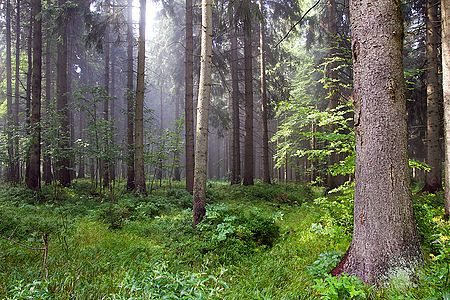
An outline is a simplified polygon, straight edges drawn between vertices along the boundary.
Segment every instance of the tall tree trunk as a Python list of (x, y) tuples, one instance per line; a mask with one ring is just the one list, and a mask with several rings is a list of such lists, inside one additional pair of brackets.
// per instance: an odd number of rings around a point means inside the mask
[(138, 194), (146, 194), (146, 187), (144, 165), (144, 141), (143, 118), (143, 111), (145, 87), (144, 77), (145, 75), (145, 24), (146, 0), (140, 0), (140, 14), (139, 29), (138, 52), (137, 86), (136, 91), (135, 123), (135, 192)]
[(35, 190), (40, 189), (40, 181), (41, 173), (40, 175), (41, 133), (40, 121), (41, 113), (41, 87), (42, 75), (41, 71), (42, 63), (42, 23), (40, 15), (41, 11), (41, 0), (32, 0), (31, 4), (32, 8), (31, 12), (33, 17), (33, 36), (32, 45), (33, 49), (32, 84), (32, 97), (30, 123), (31, 139), (29, 166), (28, 178), (26, 183), (28, 188)]
[[(84, 53), (81, 59), (81, 83), (83, 87), (88, 85), (90, 75), (86, 53)], [(84, 109), (79, 109), (79, 139), (83, 141), (85, 140), (85, 136), (86, 118)], [(81, 152), (79, 156), (79, 165), (78, 174), (77, 178), (81, 179), (86, 177), (86, 162), (85, 153)]]
[[(51, 84), (52, 80), (51, 67), (51, 45), (53, 40), (47, 27), (46, 45), (45, 62), (45, 117), (50, 117), (51, 93)], [(43, 179), (44, 183), (48, 185), (52, 183), (53, 179), (52, 168), (52, 161), (51, 157), (48, 153), (44, 153), (43, 158)], [(49, 145), (48, 141), (44, 141), (44, 146), (46, 149)], [(47, 6), (51, 6), (52, 4), (51, 0), (47, 0)]]
[(14, 172), (14, 162), (15, 158), (13, 138), (12, 130), (13, 124), (13, 114), (12, 91), (12, 74), (11, 41), (11, 5), (10, 0), (6, 0), (6, 14), (5, 18), (6, 28), (6, 86), (7, 108), (7, 129), (8, 151), (8, 165), (7, 180), (13, 184)]
[[(115, 131), (115, 126), (116, 114), (115, 107), (116, 101), (115, 103), (116, 97), (116, 71), (115, 73), (116, 59), (115, 49), (114, 45), (111, 49), (111, 59), (110, 57), (111, 65), (111, 95), (112, 101), (110, 101), (110, 119), (111, 141), (110, 148), (113, 149), (116, 144), (116, 139), (117, 135)], [(111, 158), (110, 163), (110, 180), (115, 181), (116, 176), (115, 171), (116, 173), (116, 162), (114, 158)], [(114, 6), (113, 7), (113, 15), (114, 13)], [(114, 0), (112, 4), (114, 5)]]
[(426, 184), (424, 189), (430, 192), (435, 192), (442, 189), (442, 178), (441, 174), (442, 170), (441, 165), (442, 160), (440, 140), (441, 126), (440, 110), (441, 102), (441, 98), (438, 73), (439, 65), (438, 57), (439, 31), (440, 25), (438, 15), (438, 0), (427, 0), (426, 5), (426, 58), (427, 64), (426, 76), (427, 94), (427, 157), (426, 162), (431, 168), (426, 177)]
[[(57, 79), (56, 83), (57, 87), (57, 98), (56, 109), (60, 120), (59, 139), (58, 145), (60, 153), (56, 163), (57, 173), (57, 177), (60, 184), (64, 186), (68, 186), (71, 184), (70, 169), (70, 158), (69, 154), (70, 146), (70, 120), (68, 104), (68, 94), (67, 96), (68, 83), (67, 72), (68, 74), (67, 57), (67, 18), (61, 17), (59, 25), (59, 40), (57, 54)], [(58, 0), (59, 7), (65, 7), (67, 0)]]
[[(30, 8), (29, 21), (28, 33), (27, 46), (27, 70), (26, 93), (26, 105), (25, 112), (26, 134), (29, 135), (30, 133), (30, 118), (31, 104), (32, 82), (32, 35), (33, 17), (31, 13), (31, 9)], [(25, 168), (25, 178), (29, 177), (28, 176), (29, 168), (29, 158), (30, 156), (28, 152), (26, 155)]]
[(232, 159), (231, 166), (231, 184), (241, 184), (241, 178), (240, 139), (240, 120), (239, 97), (239, 89), (238, 66), (238, 49), (236, 27), (236, 21), (233, 17), (232, 31), (230, 35), (230, 46), (231, 60), (230, 64), (231, 70), (232, 88), (231, 103), (232, 113), (231, 111), (232, 119), (232, 132), (231, 155)]
[(263, 182), (271, 184), (270, 172), (269, 155), (269, 144), (268, 121), (268, 111), (267, 98), (266, 77), (265, 46), (265, 15), (264, 0), (259, 1), (262, 18), (260, 24), (260, 83), (261, 105), (262, 129), (262, 178)]
[[(105, 36), (103, 45), (104, 57), (104, 83), (105, 93), (106, 97), (103, 103), (103, 120), (105, 121), (105, 125), (109, 123), (109, 108), (110, 86), (110, 52), (109, 29), (109, 25), (107, 25), (105, 32)], [(101, 160), (101, 170), (103, 182), (103, 187), (109, 187), (110, 183), (110, 171), (111, 157), (106, 158)], [(109, 156), (110, 140), (109, 128), (105, 128), (103, 140), (103, 148), (104, 155)], [(108, 6), (111, 4), (107, 1), (106, 5)], [(110, 8), (107, 8), (108, 13)]]
[(181, 179), (180, 162), (180, 155), (179, 151), (180, 137), (178, 133), (178, 123), (180, 119), (180, 103), (179, 90), (177, 87), (177, 92), (175, 96), (176, 97), (175, 102), (175, 110), (176, 120), (175, 124), (176, 140), (176, 148), (174, 152), (174, 170), (173, 179), (176, 181), (180, 181)]
[(132, 10), (132, 0), (128, 0), (127, 34), (127, 92), (126, 96), (127, 102), (126, 106), (127, 108), (127, 165), (127, 190), (134, 190), (135, 186), (134, 175), (135, 171), (134, 162), (134, 109), (133, 82), (133, 43)]
[[(338, 74), (337, 70), (338, 65), (335, 59), (337, 54), (338, 45), (337, 44), (337, 36), (338, 32), (337, 29), (336, 4), (335, 0), (328, 0), (327, 7), (328, 16), (327, 20), (328, 38), (328, 44), (329, 50), (328, 57), (329, 61), (326, 68), (326, 75), (331, 83), (328, 92), (328, 105), (327, 110), (332, 111), (336, 109), (339, 103), (339, 95)], [(327, 175), (327, 186), (331, 189), (338, 187), (345, 182), (345, 177), (341, 175), (334, 176), (329, 173)], [(329, 166), (332, 166), (340, 161), (340, 156), (337, 152), (332, 152), (328, 162)], [(337, 128), (334, 124), (329, 127), (330, 132), (334, 132)]]
[(450, 2), (446, 0), (441, 0), (441, 10), (442, 32), (441, 36), (442, 44), (442, 61), (443, 83), (444, 107), (444, 120), (445, 132), (444, 136), (445, 146), (445, 215), (448, 220), (450, 213), (450, 122), (450, 51)]
[(403, 23), (400, 2), (387, 0), (360, 0), (351, 2), (351, 21), (354, 85), (356, 148), (356, 156), (354, 216), (354, 228), (352, 242), (345, 256), (331, 274), (337, 275), (343, 273), (354, 275), (369, 283), (376, 283), (400, 269), (409, 272), (417, 264), (422, 261), (420, 246), (413, 213), (408, 171), (407, 143), (406, 105), (402, 58), (403, 42)]
[[(254, 185), (254, 151), (253, 128), (253, 87), (252, 46), (252, 26), (250, 12), (243, 22), (244, 34), (244, 53), (245, 75), (245, 133), (244, 172), (243, 185)], [(245, 0), (246, 4), (246, 9), (250, 10), (251, 0)]]
[(206, 200), (207, 166), (208, 144), (208, 128), (211, 85), (212, 51), (212, 0), (202, 0), (202, 22), (201, 45), (201, 63), (197, 112), (196, 140), (195, 155), (194, 183), (193, 196), (193, 225), (194, 227), (202, 220), (206, 212), (205, 206)]
[(185, 17), (186, 21), (185, 46), (185, 143), (186, 185), (186, 189), (191, 193), (193, 192), (194, 176), (194, 115), (193, 92), (193, 70), (194, 66), (193, 61), (193, 11), (192, 0), (186, 0), (186, 6)]
[[(15, 95), (13, 113), (13, 126), (15, 132), (19, 129), (20, 89), (20, 17), (21, 11), (20, 4), (21, 4), (20, 0), (17, 0), (16, 5), (16, 20), (15, 29), (16, 35), (15, 58)], [(20, 183), (20, 160), (19, 155), (20, 151), (19, 146), (19, 135), (16, 133), (14, 138), (14, 143), (13, 150), (14, 156), (12, 170), (12, 182), (16, 184)]]

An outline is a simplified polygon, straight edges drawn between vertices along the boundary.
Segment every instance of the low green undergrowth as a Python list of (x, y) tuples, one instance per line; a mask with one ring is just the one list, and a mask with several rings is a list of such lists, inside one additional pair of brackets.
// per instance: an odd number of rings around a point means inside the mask
[[(417, 270), (415, 279), (399, 274), (378, 289), (365, 285), (353, 276), (332, 277), (328, 274), (345, 252), (351, 239), (353, 191), (351, 186), (323, 195), (320, 190), (296, 184), (280, 185), (267, 185), (259, 183), (251, 187), (233, 186), (220, 182), (211, 182), (208, 186), (207, 215), (194, 231), (192, 226), (191, 195), (176, 185), (162, 187), (145, 197), (136, 197), (123, 191), (119, 184), (114, 198), (107, 197), (92, 189), (87, 181), (80, 181), (71, 188), (59, 188), (56, 199), (53, 187), (47, 187), (39, 194), (17, 187), (0, 186), (0, 298), (11, 299), (445, 299), (449, 297), (449, 255), (450, 227), (448, 221), (443, 220), (442, 195), (418, 194), (414, 196), (414, 207), (425, 256), (425, 265)], [(42, 248), (44, 235), (48, 236), (48, 260), (44, 269)]]

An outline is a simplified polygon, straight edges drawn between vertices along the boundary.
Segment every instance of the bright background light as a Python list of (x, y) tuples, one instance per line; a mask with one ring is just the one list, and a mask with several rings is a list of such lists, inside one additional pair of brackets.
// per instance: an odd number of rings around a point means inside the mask
[[(146, 7), (146, 40), (152, 39), (156, 34), (155, 25), (157, 13), (159, 12), (161, 8), (160, 5), (151, 0), (147, 0)], [(138, 29), (139, 18), (140, 10), (140, 1), (138, 0), (133, 0), (132, 17), (135, 24), (136, 32)]]

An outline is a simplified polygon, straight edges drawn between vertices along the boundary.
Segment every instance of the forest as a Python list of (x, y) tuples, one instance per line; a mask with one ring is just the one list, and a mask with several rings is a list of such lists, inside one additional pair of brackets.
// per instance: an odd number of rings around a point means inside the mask
[(450, 0), (4, 0), (0, 0), (0, 299), (407, 299), (450, 300)]

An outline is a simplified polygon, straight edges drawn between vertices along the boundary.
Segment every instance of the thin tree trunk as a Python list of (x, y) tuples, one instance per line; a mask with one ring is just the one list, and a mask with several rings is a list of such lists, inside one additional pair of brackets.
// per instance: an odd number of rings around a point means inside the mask
[[(30, 118), (31, 104), (32, 82), (32, 32), (33, 20), (30, 8), (29, 21), (28, 35), (27, 44), (27, 65), (28, 63), (27, 71), (26, 94), (26, 103), (25, 114), (26, 132), (28, 136), (30, 133)], [(28, 176), (29, 168), (29, 158), (30, 156), (28, 152), (26, 155), (25, 168), (25, 181)]]
[(133, 82), (133, 38), (132, 15), (132, 0), (128, 0), (127, 34), (127, 92), (126, 97), (127, 101), (126, 105), (127, 109), (127, 157), (127, 190), (134, 190), (135, 186), (134, 175), (135, 171), (134, 164), (134, 109)]
[(8, 165), (7, 180), (12, 183), (14, 182), (14, 164), (15, 158), (13, 138), (13, 119), (12, 86), (12, 74), (11, 41), (11, 5), (10, 0), (6, 0), (6, 14), (5, 18), (6, 28), (6, 86), (7, 108), (7, 129), (8, 151)]
[(186, 9), (185, 13), (186, 25), (185, 41), (186, 45), (185, 50), (185, 143), (186, 185), (186, 189), (191, 193), (193, 192), (194, 176), (194, 115), (193, 92), (193, 70), (194, 66), (193, 61), (193, 11), (192, 0), (186, 0)]
[[(59, 183), (64, 186), (68, 186), (71, 184), (70, 171), (70, 158), (68, 153), (70, 149), (69, 142), (70, 144), (70, 128), (67, 89), (67, 75), (68, 71), (67, 62), (67, 19), (62, 17), (59, 26), (60, 42), (58, 43), (57, 64), (57, 102), (56, 106), (59, 119), (60, 119), (59, 142), (58, 146), (60, 151), (59, 157), (57, 157), (57, 175)], [(58, 0), (59, 7), (64, 7), (67, 0)]]
[[(252, 26), (250, 13), (243, 21), (244, 33), (244, 52), (245, 74), (245, 142), (244, 165), (244, 172), (243, 185), (254, 185), (254, 151), (253, 128), (253, 88), (252, 47)], [(250, 9), (251, 0), (245, 0), (247, 3), (247, 9)]]
[[(105, 93), (106, 97), (103, 103), (103, 119), (107, 125), (109, 121), (109, 107), (110, 85), (110, 52), (109, 29), (109, 24), (105, 31), (105, 37), (103, 46), (104, 56), (104, 83)], [(101, 160), (101, 170), (103, 182), (103, 187), (109, 187), (110, 183), (110, 165), (111, 157), (106, 158)], [(109, 140), (110, 138), (109, 133), (110, 129), (105, 127), (104, 138), (103, 136), (104, 155), (109, 156), (109, 150), (110, 144)], [(107, 1), (106, 5), (109, 6), (109, 1)], [(107, 8), (108, 12), (110, 10)]]
[(236, 25), (235, 21), (233, 18), (232, 31), (230, 37), (230, 46), (231, 60), (230, 64), (231, 68), (232, 90), (231, 101), (232, 113), (232, 141), (231, 145), (232, 149), (231, 154), (232, 159), (231, 166), (231, 184), (241, 184), (241, 178), (240, 139), (240, 118), (239, 99), (238, 64), (238, 57)]
[(406, 105), (402, 58), (403, 42), (403, 23), (400, 2), (387, 0), (361, 0), (351, 2), (351, 20), (354, 85), (356, 148), (356, 167), (355, 176), (354, 227), (352, 243), (344, 257), (331, 274), (337, 275), (343, 273), (354, 275), (369, 283), (377, 283), (395, 272), (403, 271), (410, 272), (422, 260), (419, 241), (413, 213), (408, 171), (407, 143)]
[(202, 22), (201, 45), (201, 62), (199, 90), (197, 109), (196, 143), (195, 152), (194, 186), (193, 193), (193, 225), (194, 227), (202, 220), (205, 215), (207, 171), (208, 139), (208, 122), (211, 87), (212, 49), (212, 0), (202, 0)]
[(173, 178), (176, 182), (181, 180), (181, 175), (179, 163), (180, 163), (180, 155), (179, 151), (180, 137), (178, 133), (178, 122), (180, 119), (180, 100), (178, 92), (178, 88), (177, 91), (175, 103), (175, 110), (176, 120), (175, 124), (176, 142), (176, 148), (174, 152), (174, 171)]
[(135, 192), (138, 194), (146, 194), (146, 188), (144, 164), (144, 141), (143, 118), (143, 111), (145, 87), (144, 77), (145, 75), (145, 22), (146, 0), (140, 0), (140, 14), (139, 29), (138, 52), (138, 59), (137, 82), (136, 96), (135, 119)]
[(33, 17), (33, 38), (32, 42), (33, 54), (32, 79), (32, 97), (30, 123), (31, 139), (29, 166), (28, 178), (26, 183), (28, 188), (35, 190), (40, 189), (40, 181), (41, 173), (40, 175), (41, 133), (40, 121), (41, 113), (41, 85), (42, 75), (41, 71), (42, 63), (42, 23), (40, 15), (41, 11), (41, 0), (32, 0), (31, 4), (32, 8), (31, 12)]
[(261, 105), (262, 129), (262, 178), (263, 182), (271, 184), (269, 165), (269, 144), (268, 121), (268, 108), (267, 101), (266, 74), (265, 49), (265, 15), (264, 0), (260, 0), (260, 8), (262, 17), (260, 24), (260, 83)]
[(424, 189), (430, 192), (435, 192), (442, 189), (442, 178), (441, 174), (442, 170), (441, 164), (442, 160), (440, 140), (441, 124), (440, 112), (441, 100), (438, 71), (439, 67), (438, 55), (439, 35), (439, 31), (440, 25), (438, 15), (438, 0), (427, 0), (426, 5), (426, 47), (427, 67), (426, 74), (427, 96), (427, 163), (431, 168), (426, 177), (426, 184)]
[(13, 150), (14, 156), (12, 170), (12, 182), (17, 185), (20, 181), (20, 160), (19, 155), (20, 151), (19, 144), (19, 136), (17, 132), (19, 128), (19, 115), (20, 93), (20, 17), (21, 11), (20, 4), (20, 0), (17, 0), (16, 5), (16, 20), (15, 29), (16, 35), (15, 58), (15, 98), (13, 112), (13, 126), (15, 133)]
[[(45, 90), (45, 117), (50, 117), (51, 93), (51, 84), (52, 80), (51, 67), (51, 44), (53, 40), (47, 28), (46, 44), (45, 63), (45, 79), (46, 83)], [(53, 179), (52, 168), (52, 160), (50, 155), (44, 152), (43, 159), (43, 179), (44, 183), (48, 185), (52, 183)], [(46, 149), (49, 145), (48, 141), (44, 141), (44, 146)], [(50, 6), (52, 5), (52, 1), (48, 0), (46, 5)]]
[(441, 39), (442, 41), (442, 61), (443, 83), (444, 107), (444, 120), (445, 132), (444, 136), (445, 146), (445, 213), (446, 219), (449, 219), (450, 213), (450, 122), (450, 51), (450, 2), (446, 0), (441, 0), (441, 9), (442, 31)]

